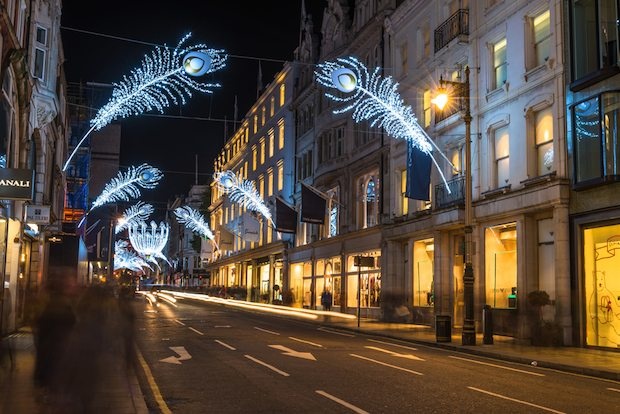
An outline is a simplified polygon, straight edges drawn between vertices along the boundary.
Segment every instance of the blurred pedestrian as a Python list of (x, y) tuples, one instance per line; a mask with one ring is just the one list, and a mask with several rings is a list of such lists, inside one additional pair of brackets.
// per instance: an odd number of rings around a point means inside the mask
[(327, 289), (326, 289), (322, 292), (321, 297), (321, 303), (323, 307), (324, 310), (331, 311), (332, 301), (332, 296), (331, 292)]
[(48, 281), (47, 290), (47, 299), (40, 314), (36, 317), (34, 325), (35, 331), (36, 357), (34, 378), (37, 385), (44, 387), (51, 387), (59, 371), (59, 363), (66, 348), (67, 342), (73, 330), (76, 320), (72, 307), (61, 280), (53, 279)]

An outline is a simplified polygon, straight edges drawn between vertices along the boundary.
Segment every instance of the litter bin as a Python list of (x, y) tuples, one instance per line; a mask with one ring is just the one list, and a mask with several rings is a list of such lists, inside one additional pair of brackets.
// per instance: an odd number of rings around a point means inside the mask
[(435, 315), (436, 329), (436, 342), (451, 342), (451, 315)]

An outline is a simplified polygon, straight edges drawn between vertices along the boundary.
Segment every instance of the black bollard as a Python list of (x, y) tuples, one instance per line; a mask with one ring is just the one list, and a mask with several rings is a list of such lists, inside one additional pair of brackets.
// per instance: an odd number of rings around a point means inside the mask
[(492, 309), (490, 305), (485, 305), (483, 308), (482, 323), (483, 321), (483, 344), (493, 344), (493, 324)]

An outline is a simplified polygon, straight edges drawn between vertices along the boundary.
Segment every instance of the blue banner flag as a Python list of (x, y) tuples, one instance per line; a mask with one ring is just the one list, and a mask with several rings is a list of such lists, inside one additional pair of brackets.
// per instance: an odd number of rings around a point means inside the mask
[(410, 141), (408, 141), (407, 164), (407, 172), (405, 197), (412, 199), (430, 201), (430, 182), (431, 164), (432, 160), (430, 155), (420, 150)]

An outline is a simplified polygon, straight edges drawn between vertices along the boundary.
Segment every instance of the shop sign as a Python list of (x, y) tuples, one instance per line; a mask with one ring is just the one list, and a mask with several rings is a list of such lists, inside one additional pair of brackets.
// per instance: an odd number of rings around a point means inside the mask
[(41, 224), (50, 224), (50, 206), (38, 205), (26, 205), (26, 213), (25, 221), (30, 223)]
[(34, 169), (22, 169), (0, 168), (0, 199), (19, 200), (29, 200), (33, 199), (34, 189)]

